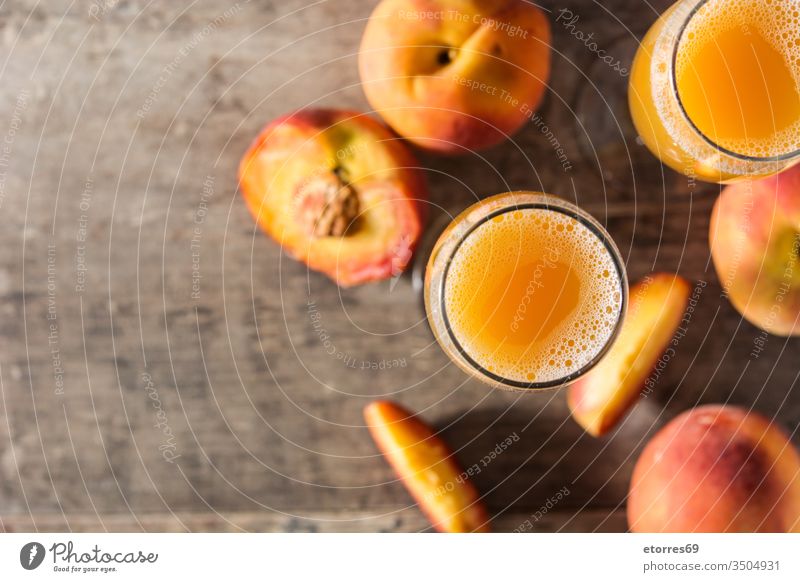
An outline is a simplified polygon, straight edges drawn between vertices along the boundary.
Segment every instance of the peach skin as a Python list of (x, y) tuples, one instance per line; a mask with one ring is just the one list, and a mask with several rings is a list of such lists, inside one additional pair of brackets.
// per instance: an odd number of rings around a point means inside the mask
[(420, 147), (443, 154), (455, 154), (488, 147), (503, 141), (530, 119), (541, 102), (548, 80), (550, 68), (550, 26), (541, 9), (523, 0), (382, 0), (370, 17), (360, 46), (359, 67), (362, 84), (370, 104), (394, 130)]
[(422, 229), (422, 204), (427, 198), (427, 190), (416, 160), (401, 141), (380, 123), (362, 113), (327, 109), (308, 109), (279, 118), (265, 127), (244, 155), (239, 167), (240, 186), (247, 206), (261, 228), (295, 258), (304, 262), (312, 269), (323, 272), (342, 287), (398, 276), (407, 266)]
[(754, 325), (769, 333), (781, 336), (800, 336), (800, 164), (784, 172), (765, 179), (738, 183), (725, 187), (714, 206), (709, 231), (709, 236), (713, 262), (722, 285), (731, 303), (742, 316)]
[(466, 532), (489, 532), (489, 516), (475, 488), (458, 465), (452, 452), (428, 425), (397, 404), (387, 401), (376, 401), (365, 407), (364, 416), (372, 436), (385, 457), (436, 529), (441, 532), (459, 533)]
[(647, 277), (632, 287), (630, 291), (630, 301), (621, 332), (607, 354), (595, 368), (568, 388), (568, 403), (574, 419), (588, 432), (594, 436), (601, 436), (613, 428), (636, 402), (645, 382), (660, 358), (670, 344), (684, 314), (690, 293), (690, 284), (678, 275), (659, 273)]
[(761, 415), (735, 406), (707, 405), (684, 412), (661, 429), (646, 446), (635, 466), (630, 487), (627, 510), (629, 528), (635, 532), (800, 532), (800, 456), (784, 432)]

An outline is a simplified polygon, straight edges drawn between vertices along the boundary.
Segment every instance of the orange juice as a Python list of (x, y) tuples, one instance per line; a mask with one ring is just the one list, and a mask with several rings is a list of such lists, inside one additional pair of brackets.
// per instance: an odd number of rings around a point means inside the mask
[[(472, 226), (449, 252), (439, 288), (441, 314), (448, 339), (470, 370), (498, 382), (513, 386), (550, 385), (564, 382), (594, 362), (611, 340), (620, 321), (624, 295), (621, 263), (610, 248), (605, 233), (593, 222), (586, 222), (568, 204), (550, 197), (531, 198), (537, 202), (528, 203), (516, 193), (509, 195), (512, 203), (489, 212), (472, 224), (469, 217), (484, 214), (480, 203), (465, 213), (465, 221)], [(496, 207), (496, 197), (488, 200), (489, 208)], [(452, 231), (442, 236), (452, 237)], [(436, 258), (432, 257), (434, 272)]]
[(800, 150), (800, 34), (800, 0), (682, 0), (665, 13), (648, 32), (636, 56), (632, 70), (629, 99), (633, 119), (643, 141), (663, 161), (678, 171), (707, 180), (723, 182), (775, 173), (797, 161)]

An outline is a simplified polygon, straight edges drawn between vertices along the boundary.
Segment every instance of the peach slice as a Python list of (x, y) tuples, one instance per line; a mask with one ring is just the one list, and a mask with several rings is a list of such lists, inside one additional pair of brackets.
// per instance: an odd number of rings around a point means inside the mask
[(359, 67), (363, 88), (371, 105), (393, 129), (419, 146), (438, 153), (453, 154), (489, 147), (502, 141), (532, 117), (543, 97), (550, 71), (550, 27), (544, 12), (533, 3), (522, 0), (382, 0), (375, 9), (368, 22), (359, 51)]
[(427, 190), (417, 162), (403, 143), (380, 123), (362, 113), (328, 109), (309, 109), (279, 118), (265, 127), (244, 155), (239, 167), (239, 180), (247, 207), (263, 230), (283, 246), (284, 250), (313, 269), (323, 272), (343, 287), (398, 276), (407, 266), (422, 229), (422, 201), (427, 200)]
[(678, 275), (659, 273), (645, 278), (630, 289), (630, 299), (625, 321), (618, 337), (602, 361), (586, 375), (569, 387), (568, 404), (576, 421), (588, 432), (594, 436), (601, 436), (615, 426), (635, 403), (645, 382), (659, 359), (668, 347), (682, 319), (690, 295), (690, 284)]
[(427, 424), (399, 405), (388, 401), (375, 401), (365, 408), (364, 415), (372, 436), (388, 461), (435, 528), (441, 532), (489, 532), (489, 516), (475, 488), (458, 465), (452, 452)]
[(715, 202), (709, 230), (709, 237), (713, 261), (721, 283), (734, 307), (746, 319), (766, 332), (782, 336), (800, 335), (800, 164), (786, 171), (766, 179), (741, 182), (727, 186)]
[(645, 447), (634, 469), (627, 506), (629, 528), (636, 532), (800, 532), (800, 455), (783, 431), (761, 415), (735, 406), (706, 405), (682, 413), (658, 432)]

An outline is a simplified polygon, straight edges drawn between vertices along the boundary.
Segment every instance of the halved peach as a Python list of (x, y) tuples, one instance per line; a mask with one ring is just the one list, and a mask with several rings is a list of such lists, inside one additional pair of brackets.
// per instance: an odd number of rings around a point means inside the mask
[(422, 230), (422, 203), (427, 197), (427, 190), (417, 162), (404, 144), (383, 125), (362, 113), (329, 109), (308, 109), (279, 118), (265, 127), (245, 154), (239, 166), (239, 180), (247, 206), (263, 230), (282, 245), (283, 249), (315, 270), (323, 272), (343, 287), (388, 278), (400, 274), (406, 267)]
[(373, 438), (394, 470), (437, 530), (443, 532), (489, 532), (489, 516), (474, 486), (468, 479), (469, 475), (460, 468), (453, 454), (441, 438), (428, 425), (401, 406), (388, 401), (376, 401), (365, 407), (364, 416)]
[(585, 376), (570, 386), (568, 393), (568, 403), (574, 418), (586, 431), (595, 436), (603, 435), (616, 425), (637, 400), (645, 382), (660, 358), (670, 345), (683, 317), (690, 293), (690, 284), (680, 276), (661, 273), (646, 277), (631, 288), (629, 305), (624, 323), (619, 335), (603, 360)]

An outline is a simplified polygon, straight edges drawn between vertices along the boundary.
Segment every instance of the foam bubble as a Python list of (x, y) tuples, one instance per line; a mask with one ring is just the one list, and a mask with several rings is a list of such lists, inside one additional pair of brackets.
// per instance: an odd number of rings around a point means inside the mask
[[(559, 380), (579, 370), (593, 360), (609, 341), (621, 314), (622, 285), (613, 258), (603, 243), (592, 230), (571, 216), (552, 210), (528, 208), (508, 211), (482, 224), (467, 237), (453, 256), (445, 283), (445, 307), (452, 332), (468, 355), (482, 367), (504, 378), (520, 382), (545, 382)], [(558, 263), (576, 276), (570, 280), (579, 286), (577, 303), (549, 334), (521, 347), (510, 347), (515, 326), (531, 325), (533, 310), (553, 309), (551, 304), (542, 304), (535, 278), (539, 263), (550, 266)], [(484, 320), (475, 317), (475, 305), (487, 305), (487, 297), (498, 285), (496, 278), (503, 273), (515, 272), (519, 264), (534, 265), (522, 296), (510, 291), (508, 296), (488, 297), (491, 306), (508, 300), (509, 305), (525, 305), (525, 311), (519, 319), (516, 312), (504, 338), (491, 336), (485, 328), (476, 328), (476, 322), (488, 320), (493, 314), (481, 314)], [(529, 327), (524, 333), (538, 332)]]

